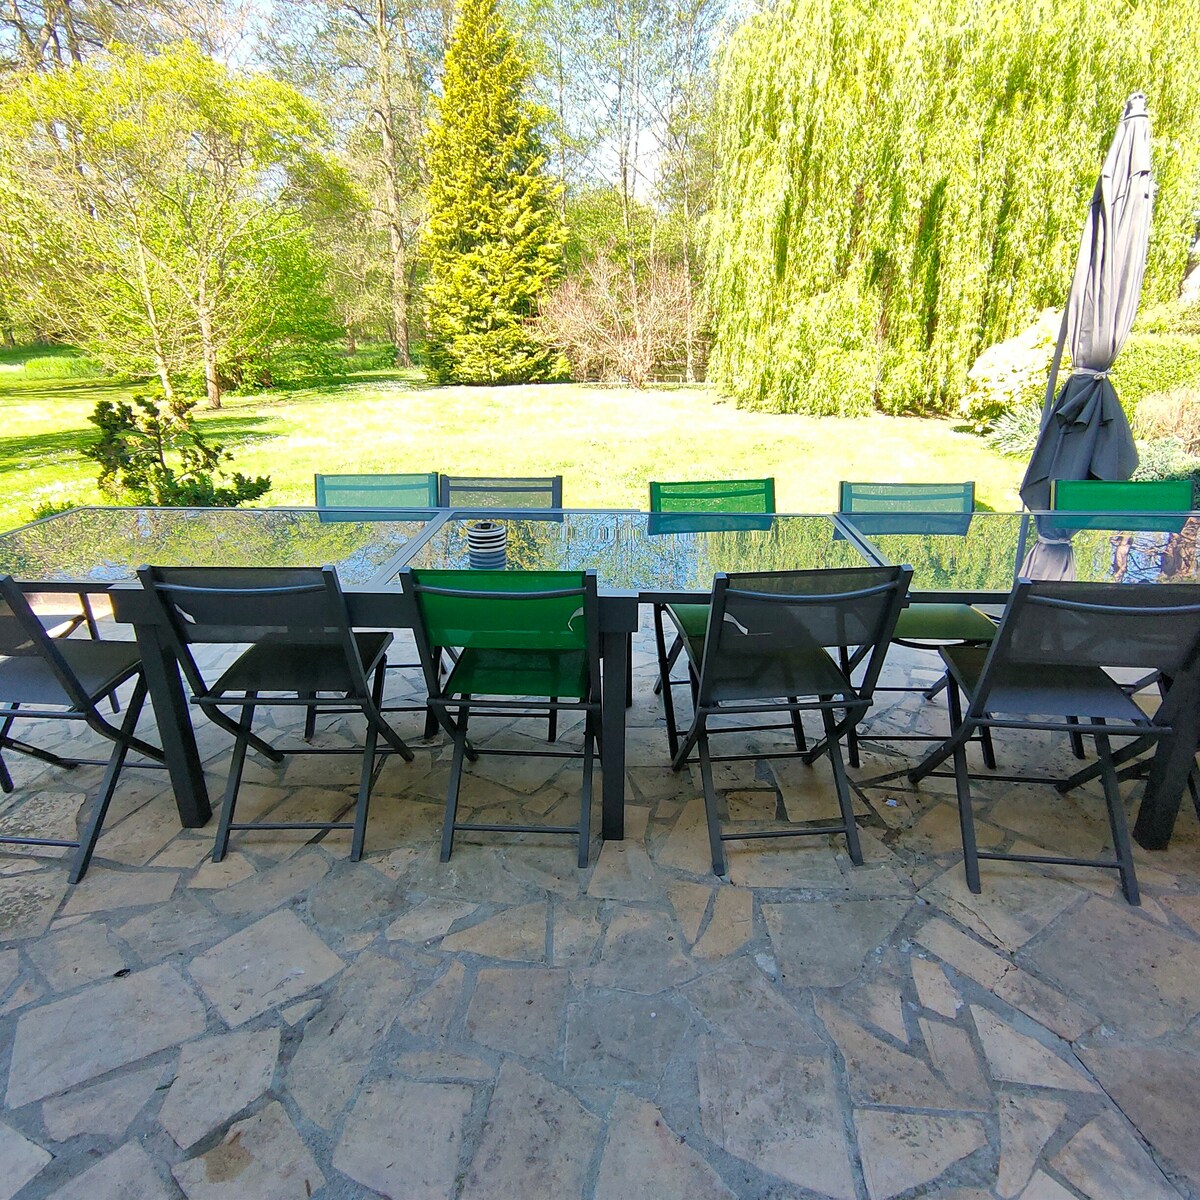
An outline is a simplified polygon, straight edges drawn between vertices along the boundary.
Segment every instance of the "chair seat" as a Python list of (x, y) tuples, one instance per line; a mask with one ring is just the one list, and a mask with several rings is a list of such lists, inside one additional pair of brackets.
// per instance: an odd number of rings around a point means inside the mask
[(581, 650), (537, 650), (469, 648), (463, 650), (445, 685), (446, 695), (537, 697), (584, 700), (589, 693), (589, 672), (586, 652)]
[(997, 626), (983, 612), (967, 604), (914, 602), (900, 612), (893, 637), (893, 641), (950, 642), (965, 642), (988, 643), (995, 637)]
[[(353, 687), (342, 646), (292, 642), (267, 637), (250, 647), (223, 673), (210, 690), (209, 695), (215, 696), (252, 691), (263, 693), (279, 692), (314, 695), (318, 692), (345, 692)], [(386, 631), (354, 632), (365, 675), (370, 674), (394, 638)]]
[[(140, 660), (136, 643), (116, 641), (72, 641), (59, 639), (55, 646), (79, 681), (87, 695), (93, 701), (102, 697), (136, 672)], [(0, 702), (36, 705), (69, 705), (73, 703), (43, 658), (23, 655), (0, 660)]]
[(710, 605), (706, 603), (690, 603), (686, 604), (671, 604), (666, 606), (667, 613), (685, 638), (703, 638), (706, 632), (710, 609)]
[[(986, 701), (988, 710), (991, 714), (1052, 715), (1074, 713), (1084, 720), (1097, 717), (1125, 722), (1146, 723), (1148, 719), (1142, 709), (1099, 667), (1044, 663), (1016, 663), (999, 667)], [(974, 696), (988, 653), (988, 647), (952, 646), (942, 648), (941, 653), (955, 680), (970, 699)]]

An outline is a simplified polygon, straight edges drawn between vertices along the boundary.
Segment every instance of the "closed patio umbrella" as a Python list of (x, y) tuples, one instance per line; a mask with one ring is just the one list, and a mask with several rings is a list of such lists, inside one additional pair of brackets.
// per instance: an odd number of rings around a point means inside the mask
[[(1048, 510), (1053, 479), (1128, 479), (1139, 462), (1132, 434), (1108, 373), (1127, 338), (1138, 308), (1147, 254), (1152, 204), (1150, 125), (1145, 96), (1139, 92), (1129, 97), (1095, 188), (1082, 235), (1079, 253), (1048, 383), (1040, 435), (1019, 492), (1029, 510)], [(1067, 534), (1040, 528), (1038, 540), (1020, 571), (1030, 578), (1074, 578)], [(1056, 397), (1055, 390), (1064, 344), (1070, 349), (1072, 372)]]

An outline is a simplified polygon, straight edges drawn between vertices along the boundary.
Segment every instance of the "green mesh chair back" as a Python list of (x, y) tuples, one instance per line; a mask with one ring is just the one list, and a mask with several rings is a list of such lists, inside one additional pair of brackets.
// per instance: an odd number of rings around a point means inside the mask
[(438, 505), (438, 472), (400, 474), (314, 474), (315, 505), (319, 508), (349, 508), (362, 509), (385, 508), (432, 508)]
[(1177, 513), (1191, 511), (1193, 504), (1193, 483), (1189, 480), (1111, 481), (1103, 480), (1054, 480), (1051, 484), (1051, 508), (1060, 511), (1107, 512), (1120, 513), (1167, 512)]
[(865, 534), (927, 534), (966, 535), (974, 508), (974, 483), (863, 483), (842, 481), (839, 486), (839, 513), (851, 517), (854, 528)]
[(649, 485), (650, 513), (729, 513), (774, 514), (776, 510), (774, 478), (755, 479), (677, 482), (651, 481)]
[[(850, 688), (863, 700), (870, 698), (912, 575), (909, 567), (889, 566), (768, 573), (718, 574), (715, 579), (701, 667), (698, 693), (700, 706), (721, 700), (813, 694), (814, 664), (832, 661), (825, 652), (833, 648), (850, 651), (840, 692)], [(848, 674), (866, 660), (862, 681), (852, 687)]]
[(560, 509), (563, 505), (563, 479), (561, 475), (549, 477), (456, 477), (443, 475), (440, 480), (439, 507), (471, 509), (476, 508), (525, 510), (530, 509)]

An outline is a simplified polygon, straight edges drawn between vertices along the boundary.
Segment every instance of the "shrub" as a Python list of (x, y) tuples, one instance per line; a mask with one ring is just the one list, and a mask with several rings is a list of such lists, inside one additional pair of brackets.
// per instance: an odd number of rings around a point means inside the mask
[(1175, 438), (1167, 437), (1153, 439), (1139, 444), (1139, 465), (1132, 478), (1136, 480), (1165, 480), (1188, 479), (1193, 482), (1193, 505), (1197, 489), (1200, 485), (1200, 456), (1189, 454), (1182, 442)]
[(46, 499), (34, 505), (31, 511), (31, 520), (35, 521), (69, 512), (80, 505), (80, 501), (68, 499)]
[(995, 420), (988, 436), (988, 441), (994, 450), (1007, 457), (1027, 458), (1032, 454), (1041, 429), (1042, 403), (1025, 401), (1001, 413)]
[(105, 377), (106, 371), (98, 361), (86, 355), (70, 354), (37, 356), (28, 359), (23, 363), (25, 377), (33, 379), (99, 379)]
[(1111, 378), (1126, 412), (1133, 416), (1142, 400), (1149, 395), (1170, 391), (1181, 386), (1200, 385), (1200, 337), (1185, 333), (1159, 333), (1138, 331), (1131, 336), (1112, 367)]
[(1200, 387), (1184, 387), (1166, 393), (1146, 396), (1137, 407), (1134, 417), (1134, 431), (1140, 437), (1147, 439), (1173, 438), (1178, 440), (1188, 453), (1200, 453)]

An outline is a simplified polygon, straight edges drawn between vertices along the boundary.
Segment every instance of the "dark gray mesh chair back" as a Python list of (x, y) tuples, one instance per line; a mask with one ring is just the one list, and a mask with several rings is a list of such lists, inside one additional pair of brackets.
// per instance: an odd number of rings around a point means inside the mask
[(438, 472), (396, 474), (315, 474), (314, 479), (315, 503), (318, 508), (430, 508), (438, 505)]
[(440, 480), (439, 506), (455, 508), (534, 509), (556, 509), (562, 507), (563, 491), (563, 476), (545, 477), (454, 477), (443, 475)]
[(847, 657), (852, 668), (869, 658), (864, 678), (855, 690), (862, 696), (870, 696), (912, 574), (908, 567), (890, 566), (769, 573), (745, 573), (716, 576), (705, 645), (700, 685), (700, 703), (715, 699), (810, 695), (831, 660), (823, 651), (836, 647), (855, 651)]
[(1017, 663), (1147, 669), (1156, 669), (1171, 677), (1194, 667), (1200, 641), (1200, 584), (1153, 584), (1141, 585), (1021, 580), (1014, 590), (992, 650), (992, 659)]
[(90, 704), (86, 693), (32, 609), (20, 588), (10, 576), (0, 576), (0, 658), (7, 659), (15, 677), (26, 682), (36, 677), (46, 702), (68, 704), (77, 707), (86, 707)]
[[(0, 584), (0, 656), (9, 658), (38, 656), (39, 650), (37, 638), (30, 625), (18, 615), (18, 606), (28, 610), (28, 606), (13, 582), (6, 577)], [(15, 597), (10, 589), (16, 592)]]

